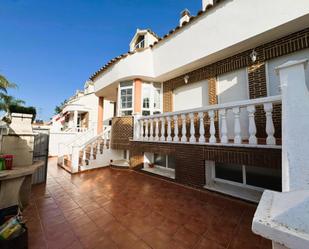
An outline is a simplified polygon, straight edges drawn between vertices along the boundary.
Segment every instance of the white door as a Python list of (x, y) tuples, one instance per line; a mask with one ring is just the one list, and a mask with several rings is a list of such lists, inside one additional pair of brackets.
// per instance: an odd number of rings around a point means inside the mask
[[(234, 102), (244, 100), (249, 100), (248, 88), (248, 84), (247, 69), (242, 69), (235, 71), (229, 73), (218, 76), (217, 83), (217, 89), (218, 103), (220, 104)], [(245, 108), (242, 108), (240, 114), (240, 119), (242, 134), (242, 139), (248, 139), (249, 137), (248, 131), (249, 123), (248, 114)], [(227, 120), (228, 138), (233, 140), (234, 136), (234, 115), (231, 109), (227, 113)], [(221, 129), (221, 122), (219, 121), (220, 131)]]
[(204, 80), (199, 82), (187, 85), (185, 85), (174, 90), (174, 111), (188, 110), (189, 109), (197, 108), (209, 105), (208, 86), (208, 81)]

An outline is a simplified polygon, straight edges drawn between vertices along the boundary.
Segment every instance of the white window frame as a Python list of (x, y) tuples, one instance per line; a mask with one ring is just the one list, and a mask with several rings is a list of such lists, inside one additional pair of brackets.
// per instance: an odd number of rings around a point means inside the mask
[[(154, 155), (156, 154), (161, 155), (158, 153), (148, 153), (146, 154), (150, 155), (150, 160), (148, 160), (150, 161), (146, 160), (146, 156), (144, 152), (144, 167), (145, 165), (147, 166), (149, 166), (147, 165), (151, 163), (151, 164), (154, 163)], [(169, 155), (165, 155), (166, 165), (165, 167), (160, 165), (154, 164), (155, 167), (167, 170), (174, 172), (175, 172), (175, 169), (169, 168), (168, 165), (168, 159)]]
[[(153, 116), (154, 112), (158, 112), (162, 113), (163, 109), (163, 84), (161, 83), (148, 82), (144, 82), (142, 83), (141, 96), (141, 111), (143, 114), (143, 111), (149, 111), (151, 116), (152, 114)], [(149, 104), (150, 108), (144, 108), (143, 105), (143, 90), (144, 86), (146, 86), (150, 88), (150, 102)], [(160, 92), (160, 108), (154, 108), (154, 95), (157, 88), (153, 85), (155, 84), (159, 84), (161, 85)]]
[[(132, 81), (132, 86), (125, 86), (121, 87), (121, 84), (122, 82), (118, 84), (118, 116), (120, 117), (125, 115), (122, 115), (122, 112), (127, 111), (132, 111), (132, 115), (134, 112), (134, 104), (135, 96), (134, 98), (135, 93), (134, 88), (135, 90), (135, 82)], [(122, 108), (121, 94), (121, 90), (125, 90), (127, 89), (132, 89), (132, 107), (130, 108)], [(129, 81), (127, 82), (131, 82), (131, 81)]]

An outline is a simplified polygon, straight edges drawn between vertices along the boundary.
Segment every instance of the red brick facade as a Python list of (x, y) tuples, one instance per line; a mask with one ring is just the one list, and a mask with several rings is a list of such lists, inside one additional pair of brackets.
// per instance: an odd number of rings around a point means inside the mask
[(187, 185), (198, 187), (203, 187), (205, 184), (205, 160), (216, 161), (216, 162), (247, 165), (249, 166), (264, 167), (279, 169), (281, 168), (281, 149), (274, 149), (234, 147), (184, 144), (178, 144), (139, 142), (131, 141), (130, 146), (131, 166), (136, 169), (139, 169), (143, 167), (143, 153), (146, 152), (161, 154), (171, 155), (175, 156), (176, 162), (176, 170), (175, 168), (176, 177), (175, 181)]
[[(130, 149), (130, 161), (133, 168), (138, 169), (143, 166), (143, 156), (144, 152), (172, 155), (176, 157), (176, 182), (201, 188), (205, 185), (205, 160), (214, 161), (224, 163), (230, 163), (261, 167), (281, 168), (281, 149), (270, 149), (220, 146), (181, 144), (137, 142), (130, 141), (126, 138), (133, 136), (133, 128), (129, 128), (128, 124), (125, 129), (121, 127), (123, 124), (118, 120), (118, 124), (117, 133), (113, 133), (112, 146), (113, 149)], [(258, 55), (256, 63), (252, 64), (250, 57), (251, 50), (246, 51), (212, 64), (185, 74), (190, 76), (188, 84), (192, 84), (199, 81), (208, 79), (209, 104), (217, 104), (216, 85), (216, 80), (218, 75), (237, 70), (243, 68), (247, 68), (248, 73), (249, 95), (251, 99), (267, 96), (266, 63), (268, 60), (307, 48), (309, 48), (309, 28), (280, 39), (255, 48)], [(173, 111), (173, 90), (185, 84), (183, 80), (185, 75), (163, 82), (163, 112), (169, 112)], [(265, 114), (262, 106), (259, 106), (256, 113), (257, 135), (259, 139), (265, 139)], [(276, 132), (274, 137), (281, 138), (281, 105), (275, 105), (273, 115)], [(207, 133), (209, 124), (205, 121), (205, 128)], [(124, 131), (130, 130), (130, 135), (124, 135)]]

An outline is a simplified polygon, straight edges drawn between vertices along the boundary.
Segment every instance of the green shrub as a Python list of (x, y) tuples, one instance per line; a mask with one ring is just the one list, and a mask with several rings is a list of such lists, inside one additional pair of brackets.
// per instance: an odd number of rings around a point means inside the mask
[(9, 107), (10, 113), (15, 113), (32, 114), (33, 116), (32, 121), (34, 121), (36, 117), (37, 111), (36, 113), (36, 108), (34, 107), (28, 107), (17, 105), (10, 105)]

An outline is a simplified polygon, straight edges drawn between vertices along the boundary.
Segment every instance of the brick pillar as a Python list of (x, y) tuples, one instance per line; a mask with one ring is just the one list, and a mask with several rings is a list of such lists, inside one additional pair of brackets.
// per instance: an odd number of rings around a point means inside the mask
[(173, 93), (171, 85), (172, 84), (168, 82), (164, 82), (166, 83), (163, 83), (163, 112), (172, 112), (173, 110)]
[(104, 103), (104, 97), (99, 97), (98, 102), (98, 117), (97, 132), (98, 134), (102, 132), (103, 132), (103, 119)]
[(142, 99), (142, 81), (139, 79), (135, 79), (134, 82), (134, 113), (140, 113), (141, 115), (142, 109), (141, 103)]
[(208, 79), (208, 88), (209, 100), (209, 104), (212, 105), (217, 104), (217, 100), (216, 83), (216, 77), (213, 77)]

